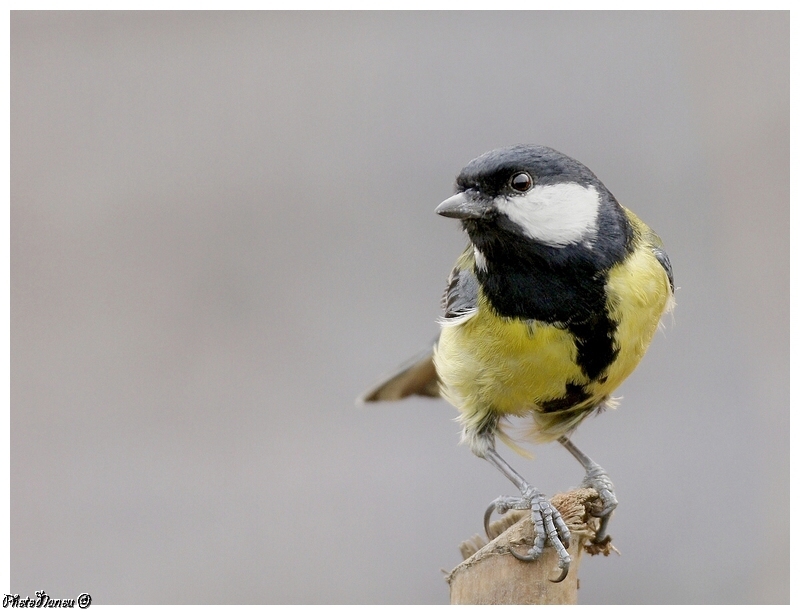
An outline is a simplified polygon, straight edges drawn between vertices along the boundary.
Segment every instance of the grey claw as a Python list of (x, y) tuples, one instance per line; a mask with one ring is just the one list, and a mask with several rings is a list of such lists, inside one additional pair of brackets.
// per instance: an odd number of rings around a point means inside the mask
[(593, 542), (597, 543), (605, 539), (607, 532), (607, 528), (611, 515), (619, 503), (614, 492), (614, 488), (613, 484), (604, 470), (597, 464), (594, 463), (587, 468), (587, 473), (582, 484), (585, 486), (594, 488), (597, 491), (604, 506), (598, 517), (600, 518), (601, 522), (595, 538)]
[(521, 561), (525, 561), (527, 562), (536, 560), (540, 554), (535, 552), (535, 549), (531, 549), (524, 555), (517, 554), (513, 549), (514, 548), (509, 547), (510, 553), (517, 559)]
[(559, 583), (563, 581), (567, 576), (569, 572), (569, 563), (568, 561), (564, 567), (562, 567), (560, 576), (556, 579), (548, 579), (552, 582), (555, 583)]
[(501, 496), (492, 501), (484, 514), (484, 527), (487, 537), (491, 540), (495, 538), (490, 532), (490, 520), (494, 511), (503, 514), (512, 509), (529, 510), (534, 528), (533, 546), (524, 554), (519, 554), (509, 547), (509, 551), (517, 560), (529, 562), (538, 559), (544, 551), (545, 545), (549, 542), (558, 554), (559, 561), (558, 565), (562, 572), (553, 582), (561, 582), (567, 576), (571, 560), (567, 551), (570, 543), (570, 532), (559, 511), (541, 494), (535, 489), (528, 487), (522, 491), (521, 497)]
[(595, 536), (594, 543), (600, 543), (606, 538), (607, 534), (607, 529), (610, 519), (610, 514), (601, 518), (600, 524)]
[(504, 496), (500, 496), (491, 502), (484, 514), (484, 527), (487, 537), (491, 540), (497, 537), (490, 533), (490, 521), (492, 513), (495, 511), (501, 516), (513, 509), (526, 509), (530, 508), (530, 501), (520, 497)]
[(491, 516), (495, 509), (496, 505), (496, 500), (489, 504), (489, 506), (485, 512), (484, 517), (484, 527), (487, 538), (491, 540), (494, 538), (490, 533), (489, 529)]
[[(522, 555), (515, 552), (513, 548), (509, 547), (510, 552), (517, 560), (528, 562), (536, 560), (541, 553), (537, 553), (535, 548), (530, 549), (526, 554)], [(559, 567), (561, 570), (559, 577), (555, 579), (550, 579), (548, 580), (554, 583), (559, 583), (565, 580), (569, 572), (571, 560), (568, 558), (559, 562)]]

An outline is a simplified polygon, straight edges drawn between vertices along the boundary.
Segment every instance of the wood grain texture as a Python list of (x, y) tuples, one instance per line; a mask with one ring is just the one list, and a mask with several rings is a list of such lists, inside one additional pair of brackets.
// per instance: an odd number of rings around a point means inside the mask
[(448, 575), (451, 604), (578, 604), (578, 573), (583, 553), (608, 555), (613, 548), (609, 539), (600, 545), (592, 543), (599, 522), (591, 513), (597, 510), (599, 499), (594, 489), (578, 489), (565, 493), (556, 495), (550, 500), (561, 513), (573, 536), (569, 550), (572, 561), (568, 575), (560, 584), (549, 581), (559, 576), (558, 559), (555, 550), (548, 546), (536, 562), (522, 562), (511, 555), (510, 549), (522, 554), (532, 545), (533, 525), (527, 512), (513, 511), (491, 526), (490, 531), (503, 532), (488, 543), (477, 537), (461, 544), (462, 554), (469, 556)]

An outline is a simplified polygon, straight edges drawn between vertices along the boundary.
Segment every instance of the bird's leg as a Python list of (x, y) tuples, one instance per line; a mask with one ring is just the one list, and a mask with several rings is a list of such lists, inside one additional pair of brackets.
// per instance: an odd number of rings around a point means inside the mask
[(590, 487), (596, 490), (604, 506), (599, 516), (601, 521), (594, 542), (602, 542), (606, 537), (608, 523), (612, 513), (618, 504), (613, 485), (604, 469), (587, 456), (570, 441), (565, 435), (557, 440), (579, 461), (586, 471), (586, 475), (581, 485), (585, 487)]
[(484, 516), (484, 526), (489, 537), (489, 519), (495, 509), (500, 515), (512, 509), (530, 510), (535, 532), (534, 545), (525, 555), (519, 555), (511, 550), (512, 555), (521, 560), (530, 561), (537, 559), (541, 554), (547, 541), (556, 549), (559, 559), (558, 567), (561, 571), (560, 577), (552, 582), (562, 582), (568, 574), (571, 558), (567, 551), (570, 539), (570, 532), (560, 513), (549, 501), (546, 497), (528, 483), (503, 459), (496, 452), (493, 442), (490, 441), (480, 454), (510, 480), (520, 490), (521, 496), (500, 496), (491, 503)]

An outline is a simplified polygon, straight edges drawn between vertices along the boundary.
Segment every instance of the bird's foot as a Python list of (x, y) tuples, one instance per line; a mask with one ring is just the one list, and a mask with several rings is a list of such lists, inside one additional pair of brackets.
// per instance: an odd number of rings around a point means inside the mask
[(611, 516), (618, 503), (614, 490), (613, 484), (604, 469), (593, 462), (587, 469), (587, 473), (580, 486), (596, 489), (603, 506), (602, 510), (593, 515), (600, 518), (600, 524), (593, 542), (600, 543), (607, 540), (607, 527)]
[(559, 558), (558, 567), (561, 571), (560, 576), (552, 581), (557, 583), (563, 581), (568, 574), (571, 558), (567, 551), (570, 540), (570, 532), (560, 513), (543, 494), (534, 488), (528, 487), (522, 491), (521, 496), (500, 496), (491, 503), (484, 516), (484, 525), (488, 538), (492, 538), (489, 529), (489, 523), (492, 513), (496, 511), (501, 515), (513, 509), (520, 510), (530, 510), (535, 533), (533, 546), (524, 554), (518, 554), (511, 548), (511, 553), (518, 559), (524, 561), (532, 561), (537, 559), (543, 552), (546, 542), (550, 543), (556, 551)]

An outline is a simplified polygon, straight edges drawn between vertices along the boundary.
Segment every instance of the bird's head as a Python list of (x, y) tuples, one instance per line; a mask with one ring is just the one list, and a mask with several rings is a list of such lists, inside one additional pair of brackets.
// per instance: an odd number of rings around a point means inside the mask
[(550, 254), (556, 254), (561, 251), (600, 252), (599, 261), (607, 260), (601, 256), (608, 251), (617, 252), (624, 248), (627, 233), (624, 211), (597, 177), (581, 163), (548, 147), (533, 145), (518, 145), (490, 151), (471, 161), (461, 172), (456, 181), (456, 194), (440, 204), (435, 210), (439, 215), (460, 219), (475, 246), (491, 248), (510, 243), (535, 247)]

